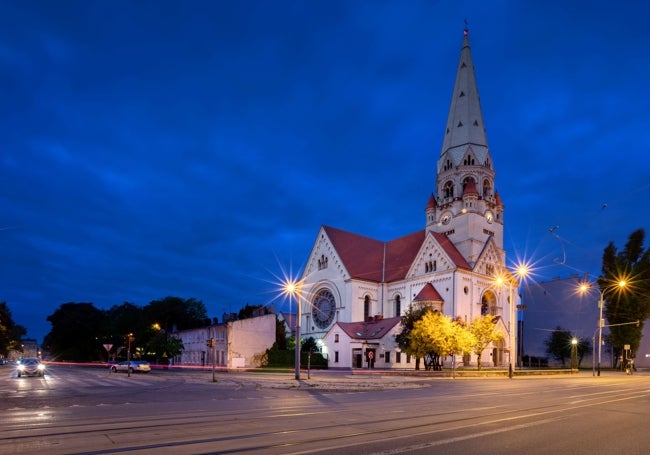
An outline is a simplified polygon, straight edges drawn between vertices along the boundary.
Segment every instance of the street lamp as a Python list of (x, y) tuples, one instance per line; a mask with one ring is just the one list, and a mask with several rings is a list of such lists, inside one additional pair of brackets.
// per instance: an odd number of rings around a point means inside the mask
[[(628, 284), (625, 279), (620, 279), (614, 284), (604, 289), (597, 288), (600, 295), (599, 306), (598, 335), (598, 349), (597, 372), (597, 376), (600, 376), (601, 372), (602, 346), (602, 329), (604, 325), (603, 315), (604, 297), (607, 291), (615, 290), (622, 291)], [(578, 289), (581, 294), (584, 294), (596, 288), (591, 288), (591, 283), (584, 282), (580, 284)]]
[[(513, 357), (515, 349), (516, 337), (515, 339), (514, 308), (512, 296), (512, 283), (508, 282), (508, 293), (509, 315), (509, 362), (508, 377), (512, 379), (514, 374)], [(503, 276), (499, 275), (496, 279), (496, 285), (500, 288), (506, 284), (506, 280)]]
[(134, 340), (135, 339), (133, 333), (130, 333), (126, 335), (127, 347), (127, 376), (130, 377), (131, 373), (131, 344)]
[(290, 302), (291, 304), (291, 298), (295, 296), (296, 300), (296, 325), (295, 340), (296, 344), (295, 349), (295, 379), (300, 381), (300, 332), (301, 314), (300, 299), (302, 282), (293, 280), (289, 280), (284, 283), (284, 293), (289, 296)]
[[(521, 300), (523, 294), (521, 290), (521, 285), (526, 278), (530, 272), (530, 268), (528, 264), (524, 263), (520, 263), (515, 269), (515, 275), (519, 278), (518, 295)], [(521, 336), (523, 335), (523, 325), (521, 335), (519, 335), (519, 322), (518, 317), (515, 316), (515, 322), (517, 329), (517, 334), (521, 339), (519, 340), (513, 340), (513, 342), (516, 342), (515, 347), (515, 359), (516, 365), (520, 365), (519, 357), (521, 354), (519, 351), (519, 345), (522, 345), (522, 351), (523, 353), (523, 345), (522, 340)], [(518, 305), (515, 305), (515, 308), (518, 308)], [(517, 315), (516, 311), (514, 315)], [(521, 308), (523, 311), (523, 306)]]
[(577, 358), (577, 351), (578, 339), (574, 337), (571, 340), (571, 368), (572, 370), (577, 369), (578, 365)]
[[(517, 340), (516, 336), (517, 326), (517, 317), (515, 299), (513, 299), (512, 293), (514, 281), (512, 275), (508, 275), (507, 279), (500, 275), (496, 279), (496, 283), (499, 288), (507, 284), (508, 286), (509, 320), (509, 369), (508, 374), (509, 378), (513, 378), (517, 356)], [(525, 264), (519, 264), (514, 270), (514, 274), (522, 281), (529, 273), (529, 267)]]

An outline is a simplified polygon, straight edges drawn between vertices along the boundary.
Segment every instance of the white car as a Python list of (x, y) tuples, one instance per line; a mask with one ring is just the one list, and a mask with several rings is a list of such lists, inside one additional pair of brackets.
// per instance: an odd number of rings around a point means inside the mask
[(18, 378), (24, 375), (32, 376), (36, 375), (42, 377), (44, 376), (45, 369), (45, 365), (37, 358), (23, 358), (17, 362), (17, 365), (16, 369)]
[(121, 371), (131, 373), (138, 372), (145, 373), (149, 373), (151, 370), (150, 364), (148, 362), (139, 360), (132, 360), (128, 361), (124, 361), (110, 366), (112, 372), (117, 372)]

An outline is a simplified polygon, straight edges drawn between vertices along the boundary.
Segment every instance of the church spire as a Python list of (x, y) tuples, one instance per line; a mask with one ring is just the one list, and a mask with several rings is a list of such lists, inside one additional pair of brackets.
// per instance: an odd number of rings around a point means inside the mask
[(469, 31), (465, 26), (463, 40), (440, 156), (437, 163), (436, 190), (436, 206), (429, 204), (426, 209), (427, 220), (426, 229), (447, 235), (468, 262), (473, 265), (483, 250), (488, 239), (492, 239), (498, 249), (503, 249), (503, 205), (497, 195), (495, 188), (495, 172), (489, 151), (469, 41)]
[(477, 86), (469, 41), (469, 33), (466, 22), (460, 58), (456, 74), (456, 78), (441, 151), (441, 159), (444, 155), (453, 166), (458, 166), (464, 157), (468, 147), (471, 147), (480, 164), (491, 161)]

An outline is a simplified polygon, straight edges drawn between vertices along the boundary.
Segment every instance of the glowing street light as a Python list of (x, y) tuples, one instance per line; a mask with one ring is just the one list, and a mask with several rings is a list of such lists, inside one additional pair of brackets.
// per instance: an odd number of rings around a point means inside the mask
[(301, 335), (300, 331), (301, 315), (300, 297), (302, 292), (302, 281), (298, 281), (290, 279), (283, 282), (283, 293), (289, 296), (290, 302), (294, 296), (296, 300), (296, 327), (295, 338), (296, 342), (295, 351), (295, 379), (300, 381), (300, 339)]
[(517, 356), (517, 339), (516, 335), (517, 327), (517, 321), (515, 300), (512, 295), (513, 285), (517, 285), (529, 274), (530, 270), (529, 266), (523, 263), (515, 267), (513, 273), (521, 280), (517, 283), (510, 274), (506, 276), (500, 274), (495, 279), (496, 286), (500, 288), (506, 285), (508, 286), (509, 320), (509, 370), (508, 374), (509, 378), (513, 378)]
[(577, 351), (578, 339), (574, 336), (571, 340), (571, 365), (572, 373), (575, 368), (576, 371), (578, 367), (577, 356)]
[[(627, 280), (623, 279), (620, 279), (612, 285), (603, 289), (597, 289), (600, 294), (599, 305), (598, 336), (598, 349), (597, 372), (597, 376), (600, 376), (601, 372), (602, 346), (602, 329), (604, 325), (603, 315), (604, 297), (608, 291), (616, 290), (620, 291), (625, 289), (628, 284)], [(584, 282), (579, 285), (578, 291), (583, 294), (596, 289), (591, 286), (591, 283)]]

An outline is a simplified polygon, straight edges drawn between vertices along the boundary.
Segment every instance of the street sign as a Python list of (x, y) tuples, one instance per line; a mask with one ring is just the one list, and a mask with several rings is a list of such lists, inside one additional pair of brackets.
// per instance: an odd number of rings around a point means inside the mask
[(106, 352), (110, 351), (113, 346), (113, 344), (103, 344), (103, 347), (108, 351)]

